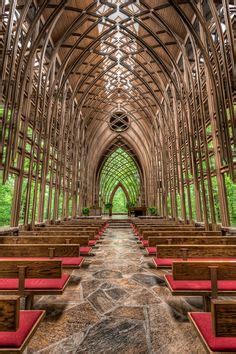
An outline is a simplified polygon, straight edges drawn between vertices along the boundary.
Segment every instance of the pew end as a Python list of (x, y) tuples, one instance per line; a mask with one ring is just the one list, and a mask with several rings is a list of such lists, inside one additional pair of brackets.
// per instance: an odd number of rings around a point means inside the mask
[(211, 300), (211, 312), (189, 312), (188, 317), (193, 326), (197, 333), (203, 345), (208, 353), (222, 353), (226, 352), (235, 353), (236, 351), (236, 301), (216, 300)]
[(20, 310), (20, 296), (0, 296), (0, 353), (23, 353), (30, 340), (36, 331), (39, 326), (45, 315), (45, 311), (41, 310)]

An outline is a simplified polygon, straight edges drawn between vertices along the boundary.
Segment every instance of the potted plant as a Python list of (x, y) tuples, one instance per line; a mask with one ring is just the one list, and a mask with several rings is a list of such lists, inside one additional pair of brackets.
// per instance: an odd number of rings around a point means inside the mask
[(112, 208), (113, 204), (109, 202), (105, 204), (105, 209), (108, 210), (109, 210), (109, 216), (112, 216)]
[(157, 214), (157, 208), (155, 207), (149, 207), (148, 210), (150, 215), (152, 216), (156, 216)]
[(89, 211), (90, 211), (89, 207), (83, 207), (82, 210), (82, 215), (85, 216), (89, 216)]

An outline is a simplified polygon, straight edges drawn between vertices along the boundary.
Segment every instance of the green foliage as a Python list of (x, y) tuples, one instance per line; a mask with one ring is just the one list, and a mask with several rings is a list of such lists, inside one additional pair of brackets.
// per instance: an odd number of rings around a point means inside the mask
[(148, 209), (149, 213), (153, 216), (157, 215), (157, 208), (155, 207), (148, 207)]
[(101, 200), (108, 202), (112, 193), (119, 183), (123, 185), (129, 195), (129, 198), (134, 204), (137, 200), (138, 196), (140, 192), (140, 177), (138, 168), (136, 163), (131, 154), (130, 154), (124, 149), (119, 147), (109, 155), (104, 164), (102, 169), (100, 181), (100, 188)]
[(112, 212), (115, 213), (127, 213), (127, 206), (126, 208), (127, 203), (126, 196), (122, 188), (118, 188), (115, 194), (113, 199), (113, 203)]
[(130, 201), (129, 200), (126, 204), (126, 207), (127, 209), (135, 207), (135, 203)]
[(231, 223), (232, 226), (236, 226), (236, 184), (232, 182), (231, 178), (227, 175), (225, 175), (225, 182), (227, 194), (229, 211)]
[(112, 208), (113, 204), (111, 203), (106, 203), (105, 205), (105, 209), (108, 210), (108, 209)]
[[(5, 226), (10, 225), (11, 213), (13, 197), (14, 185), (14, 179), (15, 179), (13, 175), (10, 175), (8, 180), (4, 185), (0, 182), (0, 226)], [(2, 172), (0, 172), (0, 177), (2, 181)]]
[(83, 207), (82, 210), (82, 214), (85, 216), (89, 216), (90, 209), (88, 208), (90, 207)]

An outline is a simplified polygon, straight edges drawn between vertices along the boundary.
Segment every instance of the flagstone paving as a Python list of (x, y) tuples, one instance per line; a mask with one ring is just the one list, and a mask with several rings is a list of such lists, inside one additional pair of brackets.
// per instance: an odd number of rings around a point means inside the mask
[(46, 317), (30, 343), (27, 353), (46, 353), (50, 354), (71, 353), (120, 353), (132, 354), (139, 353), (159, 353), (204, 354), (205, 350), (187, 319), (187, 311), (202, 309), (201, 299), (196, 297), (192, 298), (172, 297), (163, 280), (163, 276), (167, 271), (153, 269), (150, 257), (146, 257), (133, 235), (131, 228), (107, 228), (104, 236), (95, 252), (95, 256), (87, 258), (83, 268), (72, 271), (72, 277), (69, 285), (63, 295), (38, 297), (34, 307), (46, 310)]

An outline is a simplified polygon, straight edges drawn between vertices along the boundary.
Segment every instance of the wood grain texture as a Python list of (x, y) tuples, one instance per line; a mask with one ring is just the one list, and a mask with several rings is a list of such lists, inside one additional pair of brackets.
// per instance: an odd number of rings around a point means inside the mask
[(217, 245), (224, 244), (228, 244), (235, 245), (236, 243), (236, 237), (231, 237), (219, 236), (213, 237), (215, 236), (208, 236), (204, 237), (200, 236), (201, 237), (195, 236), (183, 236), (181, 237), (175, 236), (171, 237), (165, 236), (158, 237), (148, 237), (149, 245), (149, 247), (154, 247), (157, 245), (171, 244), (176, 245), (196, 244), (197, 245), (212, 244)]
[(216, 337), (236, 337), (236, 301), (214, 300), (212, 300), (211, 305), (211, 310), (213, 326), (214, 333)]
[(12, 331), (16, 331), (18, 329), (19, 325), (19, 319), (20, 301), (20, 297), (16, 296), (0, 296), (0, 332)]
[(55, 260), (43, 260), (39, 261), (35, 260), (17, 260), (11, 259), (13, 260), (0, 260), (0, 278), (18, 278), (19, 274), (19, 269), (23, 267), (25, 268), (25, 272), (24, 277), (27, 278), (60, 278), (62, 273), (61, 261)]
[(222, 236), (222, 233), (217, 231), (178, 231), (174, 230), (172, 231), (144, 231), (143, 234), (143, 238), (146, 239), (149, 237), (154, 236), (170, 236), (168, 237), (177, 236), (218, 236)]
[(211, 280), (211, 272), (210, 267), (217, 267), (217, 280), (236, 280), (236, 262), (216, 261), (212, 261), (186, 262), (173, 262), (173, 276), (174, 280)]
[(38, 235), (40, 236), (18, 236), (14, 237), (10, 236), (0, 236), (0, 245), (3, 244), (46, 244), (47, 242), (50, 244), (75, 244), (83, 246), (88, 245), (89, 237), (87, 236), (52, 236), (50, 235), (46, 236), (42, 236)]
[(79, 257), (79, 244), (59, 244), (61, 245), (55, 244), (37, 244), (39, 245), (31, 244), (26, 244), (22, 245), (20, 244), (8, 245), (0, 245), (0, 257), (50, 257), (50, 249), (53, 250), (54, 257)]
[(157, 253), (159, 258), (182, 258), (184, 251), (188, 258), (199, 258), (220, 257), (218, 258), (231, 257), (236, 258), (236, 245), (158, 245), (158, 249)]

